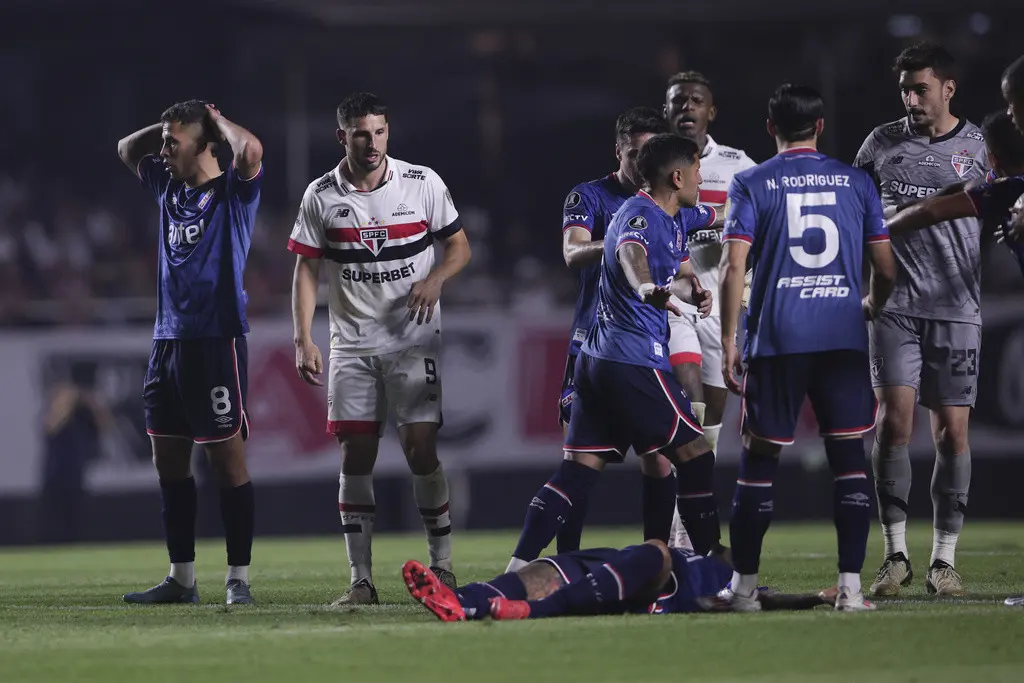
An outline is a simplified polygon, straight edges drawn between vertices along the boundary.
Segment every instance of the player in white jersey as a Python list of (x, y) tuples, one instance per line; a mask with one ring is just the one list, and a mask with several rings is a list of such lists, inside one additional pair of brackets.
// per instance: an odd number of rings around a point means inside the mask
[[(297, 371), (307, 383), (321, 385), (322, 355), (310, 336), (321, 261), (327, 265), (331, 343), (328, 388), (328, 432), (337, 436), (341, 449), (339, 508), (352, 575), (350, 587), (334, 605), (375, 604), (378, 600), (371, 573), (371, 539), (375, 513), (372, 473), (385, 420), (392, 414), (414, 481), (414, 496), (427, 532), (431, 568), (446, 585), (456, 585), (452, 572), (448, 484), (436, 454), (436, 435), (441, 422), (440, 312), (438, 302), (443, 283), (469, 263), (470, 247), (450, 194), (440, 177), (428, 167), (416, 166), (387, 156), (388, 128), (387, 107), (373, 94), (355, 93), (338, 105), (338, 139), (347, 152), (339, 165), (307, 187), (287, 248), (297, 255), (292, 294)], [(433, 241), (444, 244), (444, 259), (435, 265)]]
[[(721, 320), (716, 296), (710, 316), (702, 318), (692, 306), (674, 301), (684, 315), (669, 317), (670, 330), (669, 351), (674, 373), (689, 397), (712, 450), (717, 450), (717, 441), (729, 392), (725, 387), (722, 370)], [(756, 165), (743, 151), (717, 143), (708, 133), (708, 127), (717, 115), (709, 80), (700, 72), (688, 71), (673, 75), (668, 81), (664, 111), (672, 131), (696, 142), (701, 152), (701, 173), (700, 202), (715, 206), (724, 220), (727, 194), (733, 175)], [(722, 252), (720, 234), (722, 222), (712, 227), (692, 233), (688, 241), (694, 272), (705, 289), (717, 293), (719, 288), (719, 263)], [(689, 547), (689, 542), (677, 511), (674, 515), (670, 540), (671, 547)]]

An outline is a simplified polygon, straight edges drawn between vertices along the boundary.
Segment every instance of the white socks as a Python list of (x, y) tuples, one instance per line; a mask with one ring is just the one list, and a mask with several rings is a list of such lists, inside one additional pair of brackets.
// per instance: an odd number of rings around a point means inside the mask
[(226, 578), (226, 581), (239, 580), (248, 586), (249, 580), (248, 576), (249, 570), (249, 565), (244, 566), (229, 566)]
[(744, 597), (752, 597), (757, 591), (758, 574), (742, 575), (734, 571), (731, 584), (731, 589), (734, 594)]
[(351, 571), (351, 580), (353, 584), (363, 579), (367, 579), (372, 583), (371, 569), (372, 565), (372, 552), (371, 547), (373, 526), (375, 518), (375, 505), (372, 475), (349, 475), (341, 474), (339, 480), (339, 510)]
[(884, 554), (886, 559), (894, 553), (902, 552), (905, 557), (909, 558), (909, 554), (906, 543), (906, 521), (901, 521), (882, 525), (885, 549)]
[(170, 577), (183, 586), (190, 587), (195, 584), (195, 573), (194, 562), (183, 562), (181, 563), (171, 563), (169, 574)]
[(945, 562), (952, 568), (954, 565), (955, 552), (959, 533), (933, 529), (933, 546), (930, 563), (933, 564), (938, 560)]
[(449, 508), (449, 489), (447, 480), (440, 463), (432, 474), (413, 476), (414, 499), (421, 515), (427, 536), (430, 565), (451, 571), (451, 522)]
[(838, 585), (839, 588), (847, 588), (855, 594), (860, 594), (862, 590), (860, 573), (847, 573), (839, 572)]

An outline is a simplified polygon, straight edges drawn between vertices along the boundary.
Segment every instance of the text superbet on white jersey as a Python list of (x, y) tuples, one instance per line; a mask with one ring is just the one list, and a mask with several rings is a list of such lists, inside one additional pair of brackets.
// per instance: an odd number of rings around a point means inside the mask
[(730, 211), (723, 234), (722, 241), (741, 241), (751, 244), (751, 258), (754, 272), (748, 311), (745, 357), (749, 358), (848, 349), (867, 353), (868, 342), (860, 295), (863, 255), (866, 243), (889, 241), (879, 194), (869, 174), (807, 148), (786, 151), (749, 170), (736, 175), (729, 191)]
[[(702, 183), (700, 187), (699, 199), (700, 203), (720, 207), (726, 203), (728, 190), (735, 174), (755, 166), (755, 162), (741, 150), (719, 144), (710, 135), (701, 156), (701, 169)], [(720, 271), (719, 267), (722, 252), (720, 230), (708, 228), (695, 231), (688, 236), (688, 246), (691, 264), (703, 287), (717, 294), (719, 290)], [(711, 316), (720, 315), (718, 296), (713, 297)]]
[(407, 302), (413, 285), (427, 276), (435, 264), (433, 241), (451, 236), (463, 227), (445, 184), (433, 170), (386, 156), (385, 182), (369, 192), (358, 191), (341, 173), (340, 165), (308, 185), (288, 245), (289, 251), (325, 261), (329, 286), (329, 306), (332, 356), (372, 356), (394, 352), (425, 343), (440, 332), (440, 303), (435, 308), (431, 322), (420, 324), (410, 320)]

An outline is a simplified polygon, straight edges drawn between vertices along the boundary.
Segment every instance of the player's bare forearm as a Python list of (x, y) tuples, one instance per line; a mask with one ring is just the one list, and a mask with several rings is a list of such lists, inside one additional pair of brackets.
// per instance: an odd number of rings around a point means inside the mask
[(741, 303), (745, 282), (746, 263), (750, 245), (742, 241), (730, 240), (723, 243), (723, 251), (720, 268), (720, 299), (721, 333), (722, 339), (735, 339), (737, 332)]
[(876, 311), (882, 309), (892, 292), (895, 284), (897, 265), (890, 241), (868, 244), (868, 257), (871, 264), (871, 273), (868, 298), (871, 307)]
[(156, 123), (139, 130), (127, 136), (119, 141), (117, 146), (118, 154), (123, 163), (134, 173), (138, 175), (138, 164), (145, 156), (158, 154), (162, 145), (162, 124)]
[(584, 267), (600, 261), (602, 257), (604, 244), (602, 240), (591, 240), (591, 233), (580, 227), (570, 227), (563, 233), (563, 257), (567, 267), (575, 269)]
[(311, 327), (316, 304), (320, 260), (297, 255), (293, 277), (292, 294), (293, 339), (296, 344), (303, 344), (311, 341)]
[(219, 132), (232, 151), (234, 164), (240, 176), (247, 178), (254, 176), (259, 170), (263, 153), (262, 145), (259, 139), (252, 133), (243, 127), (231, 121), (211, 108), (210, 117)]
[(948, 195), (934, 195), (920, 202), (905, 208), (887, 221), (887, 227), (891, 235), (898, 235), (905, 234), (928, 227), (935, 224), (955, 219), (974, 216), (976, 212), (972, 201), (966, 192), (961, 191)]
[(652, 278), (647, 258), (647, 253), (643, 246), (634, 242), (627, 242), (618, 246), (617, 255), (620, 264), (630, 286), (639, 293), (640, 286), (647, 284), (654, 284)]
[(692, 305), (696, 305), (693, 294), (695, 281), (699, 286), (699, 280), (693, 270), (691, 263), (688, 260), (681, 263), (674, 278), (669, 287), (671, 293), (684, 302)]
[(430, 276), (440, 278), (444, 282), (459, 273), (469, 262), (471, 258), (471, 248), (464, 230), (460, 230), (444, 240), (444, 256), (431, 272)]

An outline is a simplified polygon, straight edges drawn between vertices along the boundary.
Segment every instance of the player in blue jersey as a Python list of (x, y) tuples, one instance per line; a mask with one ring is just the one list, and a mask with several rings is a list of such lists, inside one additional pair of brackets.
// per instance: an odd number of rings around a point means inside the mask
[[(804, 398), (809, 397), (825, 441), (826, 455), (834, 476), (834, 511), (839, 553), (838, 611), (874, 609), (863, 597), (860, 581), (870, 524), (871, 488), (866, 472), (862, 434), (872, 429), (877, 405), (871, 386), (865, 318), (879, 311), (892, 290), (896, 269), (878, 193), (869, 175), (817, 152), (817, 140), (823, 130), (823, 100), (814, 89), (786, 84), (774, 92), (769, 104), (768, 131), (775, 137), (779, 155), (735, 177), (729, 192), (731, 210), (724, 230), (721, 288), (723, 371), (729, 388), (743, 396), (742, 421), (743, 447), (730, 527), (735, 572), (730, 590), (723, 595), (736, 611), (757, 611), (756, 589), (762, 541), (772, 515), (772, 486), (782, 445), (791, 444)], [(741, 369), (735, 341), (748, 254), (753, 268), (745, 348), (746, 374), (742, 388), (736, 378)], [(870, 291), (862, 303), (859, 295), (864, 250), (872, 264)]]
[[(446, 586), (422, 563), (411, 559), (403, 567), (403, 579), (409, 593), (442, 621), (451, 622), (483, 619), (488, 616), (502, 620), (631, 613), (658, 614), (727, 611), (717, 594), (728, 586), (732, 571), (728, 551), (701, 556), (688, 549), (671, 549), (659, 540), (650, 540), (642, 544), (619, 549), (597, 548), (558, 554), (533, 561), (516, 572), (509, 572), (488, 581), (464, 585), (453, 591)], [(761, 587), (758, 592), (759, 604), (766, 610), (786, 610), (807, 609), (834, 602), (836, 590), (831, 588), (817, 594), (785, 595)]]
[[(203, 444), (218, 485), (229, 567), (226, 580), (228, 604), (252, 603), (248, 574), (253, 536), (254, 497), (243, 453), (248, 426), (245, 404), (247, 380), (246, 305), (243, 274), (259, 202), (262, 179), (262, 144), (252, 133), (225, 118), (214, 106), (195, 99), (173, 105), (162, 114), (160, 121), (119, 141), (119, 157), (138, 177), (160, 205), (157, 311), (153, 345), (144, 388), (146, 423), (160, 484), (163, 521), (171, 568), (164, 582), (147, 590), (123, 595), (129, 603), (198, 603), (194, 572), (196, 488), (190, 465), (193, 443)], [(215, 153), (221, 143), (230, 146), (233, 160), (226, 172), (221, 169)]]
[[(572, 399), (574, 395), (573, 374), (577, 355), (594, 321), (604, 236), (614, 214), (627, 199), (635, 195), (642, 185), (636, 161), (640, 148), (652, 135), (668, 132), (668, 125), (661, 113), (651, 107), (634, 107), (624, 112), (617, 118), (615, 128), (615, 153), (619, 166), (616, 171), (602, 178), (576, 185), (567, 196), (563, 206), (562, 247), (566, 266), (579, 270), (579, 285), (559, 405), (559, 418), (564, 430), (568, 427)], [(666, 515), (671, 518), (674, 505), (673, 480), (669, 468), (665, 467), (643, 474), (643, 490), (645, 529), (649, 520), (659, 520)], [(579, 549), (587, 503), (585, 499), (575, 500), (569, 516), (558, 532), (557, 547), (560, 552)], [(515, 556), (537, 557), (541, 549), (517, 548)], [(658, 530), (649, 530), (652, 535), (645, 534), (645, 538), (660, 537)]]
[[(715, 210), (697, 204), (700, 163), (695, 143), (674, 134), (658, 134), (647, 141), (638, 154), (637, 166), (651, 192), (642, 192), (623, 203), (605, 234), (596, 318), (577, 358), (574, 375), (576, 390), (565, 446), (565, 459), (557, 473), (539, 491), (528, 508), (524, 528), (509, 568), (511, 572), (536, 558), (558, 532), (579, 500), (585, 500), (607, 462), (620, 462), (630, 448), (647, 461), (647, 472), (656, 468), (659, 453), (675, 461), (679, 478), (687, 482), (689, 493), (678, 500), (680, 514), (697, 550), (704, 554), (719, 544), (717, 509), (711, 485), (714, 457), (669, 364), (667, 310), (680, 313), (669, 300), (672, 294), (697, 306), (704, 316), (711, 311), (711, 294), (693, 276), (685, 246), (685, 233), (714, 223)], [(669, 516), (662, 523), (667, 538)]]

